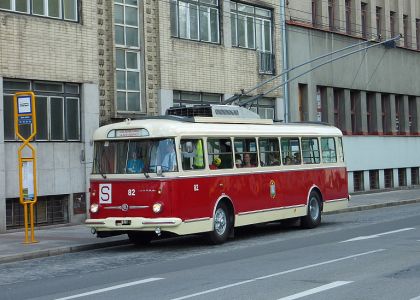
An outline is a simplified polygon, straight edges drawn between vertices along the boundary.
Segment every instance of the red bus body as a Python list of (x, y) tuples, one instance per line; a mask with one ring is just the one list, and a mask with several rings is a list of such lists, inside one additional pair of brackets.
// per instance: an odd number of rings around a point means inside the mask
[[(305, 216), (308, 212), (308, 202), (311, 191), (319, 194), (324, 212), (346, 207), (348, 203), (347, 171), (344, 163), (309, 165), (304, 164), (288, 166), (284, 165), (243, 169), (210, 170), (206, 161), (206, 169), (186, 172), (180, 171), (160, 176), (153, 174), (125, 174), (121, 177), (117, 174), (107, 174), (107, 176), (92, 175), (90, 190), (90, 204), (96, 205), (96, 210), (85, 223), (99, 232), (124, 233), (132, 231), (162, 231), (171, 232), (179, 235), (212, 231), (214, 227), (213, 222), (216, 207), (220, 201), (227, 201), (231, 208), (235, 227), (258, 223)], [(177, 146), (182, 136), (198, 136), (195, 132), (176, 132)], [(161, 203), (162, 210), (157, 215), (152, 208), (155, 203)], [(147, 122), (145, 121), (128, 128), (147, 127)], [(212, 136), (212, 133), (207, 131), (204, 136)], [(146, 129), (153, 133), (152, 126)], [(225, 133), (217, 133), (222, 136), (229, 136)], [(168, 121), (171, 126), (176, 126), (176, 120), (173, 124)], [(273, 137), (274, 133), (266, 133)], [(243, 136), (244, 132), (237, 135)]]

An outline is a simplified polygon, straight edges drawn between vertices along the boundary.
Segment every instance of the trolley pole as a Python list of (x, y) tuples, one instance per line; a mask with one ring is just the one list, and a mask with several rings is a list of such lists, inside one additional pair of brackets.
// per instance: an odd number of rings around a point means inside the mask
[[(29, 143), (35, 136), (37, 131), (36, 120), (35, 97), (34, 92), (19, 92), (14, 95), (14, 117), (15, 131), (18, 138), (22, 141), (22, 145), (18, 148), (19, 180), (19, 199), (24, 208), (25, 244), (37, 243), (34, 236), (34, 206), (37, 201), (36, 159), (36, 149)], [(23, 125), (31, 127), (31, 133), (29, 137), (25, 137), (21, 134), (20, 130)], [(30, 226), (31, 239), (29, 241), (28, 233), (29, 231), (28, 226)]]

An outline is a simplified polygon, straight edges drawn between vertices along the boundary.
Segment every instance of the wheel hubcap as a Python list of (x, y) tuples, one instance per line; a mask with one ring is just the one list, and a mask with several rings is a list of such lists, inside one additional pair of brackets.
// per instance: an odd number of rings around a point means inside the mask
[(314, 220), (316, 220), (318, 218), (320, 211), (318, 202), (316, 198), (311, 198), (310, 205), (309, 209), (311, 218)]
[(227, 218), (225, 213), (224, 210), (219, 208), (219, 209), (216, 210), (214, 221), (215, 231), (216, 231), (218, 235), (223, 235), (226, 229), (227, 223)]

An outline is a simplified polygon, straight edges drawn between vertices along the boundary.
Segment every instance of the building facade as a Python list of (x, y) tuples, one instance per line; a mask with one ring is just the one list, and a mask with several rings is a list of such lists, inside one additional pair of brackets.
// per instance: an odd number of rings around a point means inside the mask
[[(420, 157), (417, 152), (420, 147), (420, 87), (417, 82), (420, 71), (420, 2), (412, 0), (372, 0), (368, 1), (352, 0), (313, 0), (311, 1), (289, 1), (287, 8), (287, 45), (289, 66), (294, 66), (334, 51), (369, 40), (374, 40), (364, 46), (360, 45), (345, 52), (329, 56), (290, 73), (290, 77), (297, 76), (322, 63), (326, 64), (292, 81), (288, 87), (289, 93), (290, 120), (298, 121), (321, 121), (336, 125), (345, 133), (344, 144), (348, 168), (350, 192), (365, 191), (419, 185), (419, 175)], [(395, 47), (386, 47), (382, 45), (363, 51), (363, 47), (396, 37), (401, 34), (401, 38), (396, 43)], [(327, 60), (357, 49), (361, 51), (327, 64)]]
[[(246, 3), (220, 0), (182, 0), (160, 1), (115, 0), (110, 2), (99, 1), (101, 24), (100, 32), (103, 36), (99, 51), (99, 61), (104, 63), (100, 74), (100, 119), (102, 124), (129, 117), (165, 114), (167, 108), (174, 106), (207, 103), (219, 103), (235, 94), (240, 93), (281, 72), (279, 9), (277, 1), (250, 1)], [(264, 117), (283, 119), (283, 106), (281, 89), (258, 101), (252, 108)], [(260, 89), (246, 95), (243, 99), (261, 92)], [(279, 83), (274, 81), (271, 86)]]
[[(98, 66), (98, 13), (95, 1), (63, 0), (28, 1), (5, 0), (0, 2), (0, 232), (23, 226), (23, 208), (19, 203), (18, 168), (17, 150), (21, 143), (16, 137), (13, 121), (13, 95), (18, 91), (33, 91), (36, 95), (37, 134), (33, 143), (37, 151), (38, 202), (35, 207), (35, 225), (42, 225), (73, 222), (78, 223), (86, 218), (86, 197), (88, 177), (91, 171), (92, 155), (91, 135), (99, 124), (99, 89)], [(31, 128), (22, 126), (20, 132), (26, 135), (31, 132)]]

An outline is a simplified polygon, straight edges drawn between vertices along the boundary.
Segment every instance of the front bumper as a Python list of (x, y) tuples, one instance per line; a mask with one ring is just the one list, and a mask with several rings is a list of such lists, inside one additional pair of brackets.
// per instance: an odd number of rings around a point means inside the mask
[(97, 231), (112, 231), (139, 230), (153, 230), (158, 227), (162, 229), (175, 227), (179, 226), (183, 221), (179, 218), (147, 218), (139, 217), (123, 218), (119, 218), (111, 217), (113, 218), (97, 219), (87, 219), (85, 222), (86, 226), (93, 228)]

